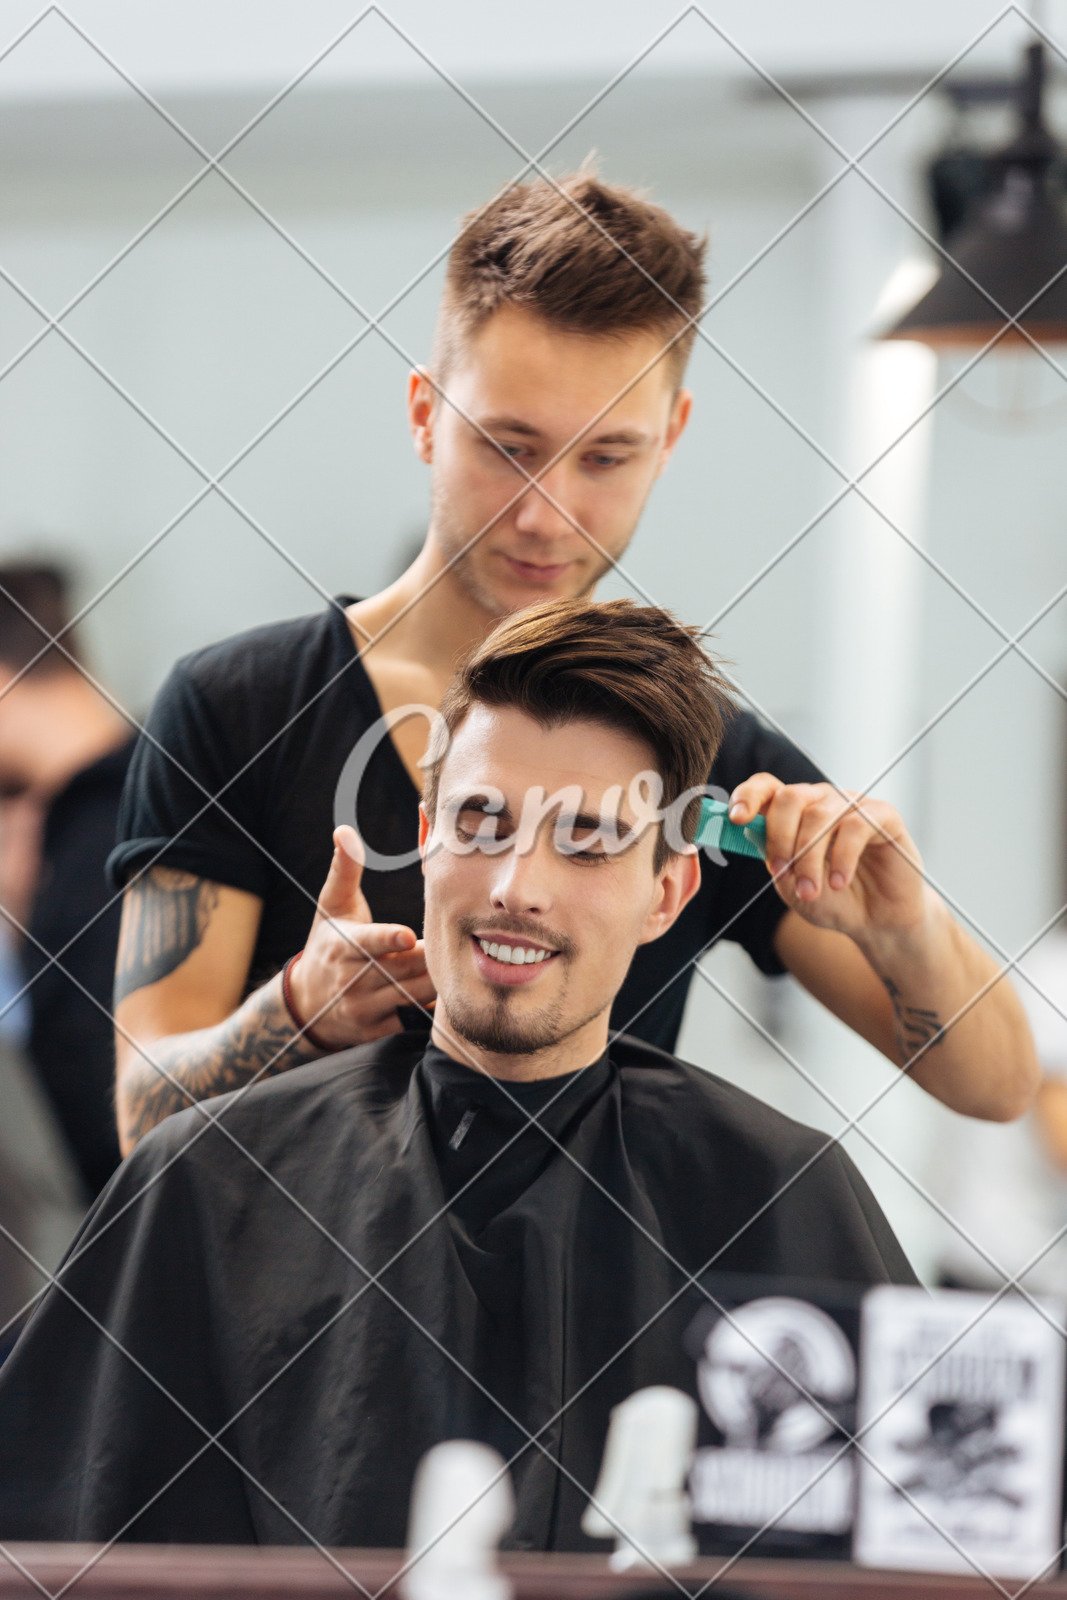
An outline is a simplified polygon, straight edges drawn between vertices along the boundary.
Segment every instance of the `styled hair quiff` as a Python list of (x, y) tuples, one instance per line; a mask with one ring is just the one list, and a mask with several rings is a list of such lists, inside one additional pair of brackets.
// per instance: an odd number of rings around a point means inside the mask
[[(662, 809), (665, 813), (686, 791), (703, 790), (735, 706), (717, 666), (700, 645), (698, 630), (679, 622), (666, 610), (621, 600), (609, 602), (548, 601), (505, 617), (463, 661), (445, 692), (440, 711), (448, 743), (475, 704), (519, 709), (548, 729), (579, 718), (597, 722), (638, 738), (650, 748), (663, 785)], [(426, 769), (424, 807), (431, 821), (435, 815), (443, 750), (437, 749)], [(681, 820), (682, 838), (693, 841), (700, 817), (700, 794), (688, 801)], [(660, 827), (655, 846), (653, 867), (658, 873), (671, 852)]]
[(514, 185), (484, 207), (465, 216), (461, 232), (450, 253), (434, 345), (434, 378), (443, 381), (469, 341), (494, 311), (507, 304), (529, 309), (560, 329), (596, 336), (648, 330), (661, 336), (665, 345), (675, 339), (666, 357), (675, 389), (681, 382), (696, 334), (688, 319), (697, 317), (704, 302), (706, 240), (682, 228), (667, 212), (629, 188), (604, 184), (592, 173), (582, 172), (551, 182), (542, 178)]

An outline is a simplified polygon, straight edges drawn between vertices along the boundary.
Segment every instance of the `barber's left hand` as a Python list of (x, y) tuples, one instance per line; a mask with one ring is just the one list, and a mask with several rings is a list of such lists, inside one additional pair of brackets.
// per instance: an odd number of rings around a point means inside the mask
[(898, 812), (887, 803), (846, 791), (840, 792), (828, 783), (787, 785), (770, 773), (757, 773), (735, 788), (730, 797), (730, 821), (744, 826), (761, 812), (766, 820), (766, 861), (781, 899), (809, 923), (863, 940), (864, 935), (895, 934), (917, 930), (922, 924), (926, 902), (921, 857)]

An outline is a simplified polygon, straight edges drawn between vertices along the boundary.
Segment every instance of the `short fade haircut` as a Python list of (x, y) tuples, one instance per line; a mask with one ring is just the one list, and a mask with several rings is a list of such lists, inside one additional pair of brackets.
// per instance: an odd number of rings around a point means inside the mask
[(70, 618), (70, 580), (66, 571), (58, 565), (25, 561), (0, 562), (0, 664), (13, 672), (41, 676), (72, 669), (81, 656), (70, 631), (64, 633), (60, 649), (49, 642), (67, 628)]
[[(717, 666), (701, 647), (699, 630), (681, 623), (665, 610), (619, 600), (605, 603), (564, 601), (545, 602), (519, 611), (502, 620), (463, 662), (445, 692), (440, 711), (449, 742), (474, 705), (514, 707), (549, 729), (580, 718), (598, 722), (635, 737), (650, 747), (663, 784), (663, 812), (688, 791), (703, 791), (735, 706)], [(435, 753), (426, 770), (424, 805), (428, 818), (434, 819), (443, 754)], [(701, 796), (697, 793), (687, 802), (681, 820), (681, 838), (692, 843), (699, 823)], [(657, 873), (673, 853), (660, 826), (652, 864)]]
[(525, 308), (561, 329), (597, 337), (645, 330), (661, 335), (664, 345), (674, 340), (666, 357), (675, 389), (680, 385), (695, 337), (695, 327), (688, 319), (698, 317), (704, 301), (706, 240), (682, 228), (665, 210), (645, 199), (635, 189), (607, 185), (588, 171), (551, 181), (543, 178), (511, 187), (480, 210), (468, 214), (450, 254), (434, 346), (434, 378), (444, 379), (468, 343), (494, 311), (507, 304)]

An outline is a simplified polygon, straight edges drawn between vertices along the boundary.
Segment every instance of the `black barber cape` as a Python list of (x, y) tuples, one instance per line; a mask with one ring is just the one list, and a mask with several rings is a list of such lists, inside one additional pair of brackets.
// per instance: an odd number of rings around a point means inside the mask
[(589, 1548), (578, 1522), (598, 1474), (610, 1408), (650, 1382), (694, 1387), (681, 1336), (701, 1300), (687, 1276), (707, 1267), (873, 1284), (914, 1281), (909, 1265), (862, 1178), (843, 1151), (732, 1086), (632, 1039), (620, 1038), (593, 1068), (540, 1084), (500, 1087), (409, 1033), (333, 1056), (170, 1118), (138, 1145), (96, 1205), (0, 1377), (0, 1539), (301, 1543), (396, 1547), (404, 1543), (413, 1470), (430, 1445), (451, 1438), (483, 1439), (510, 1460), (519, 1511), (509, 1544), (523, 1549)]

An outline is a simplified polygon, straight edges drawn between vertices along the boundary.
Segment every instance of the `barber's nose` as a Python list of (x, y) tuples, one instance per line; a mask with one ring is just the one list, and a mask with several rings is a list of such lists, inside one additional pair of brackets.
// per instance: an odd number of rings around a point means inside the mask
[(495, 858), (495, 871), (490, 891), (490, 899), (494, 908), (515, 915), (548, 915), (553, 904), (550, 854), (541, 843), (524, 848), (521, 843), (513, 843), (512, 847)]
[(566, 476), (560, 465), (546, 473), (536, 484), (529, 487), (517, 504), (515, 520), (519, 531), (546, 537), (557, 538), (574, 532), (574, 513), (568, 502), (568, 492)]

